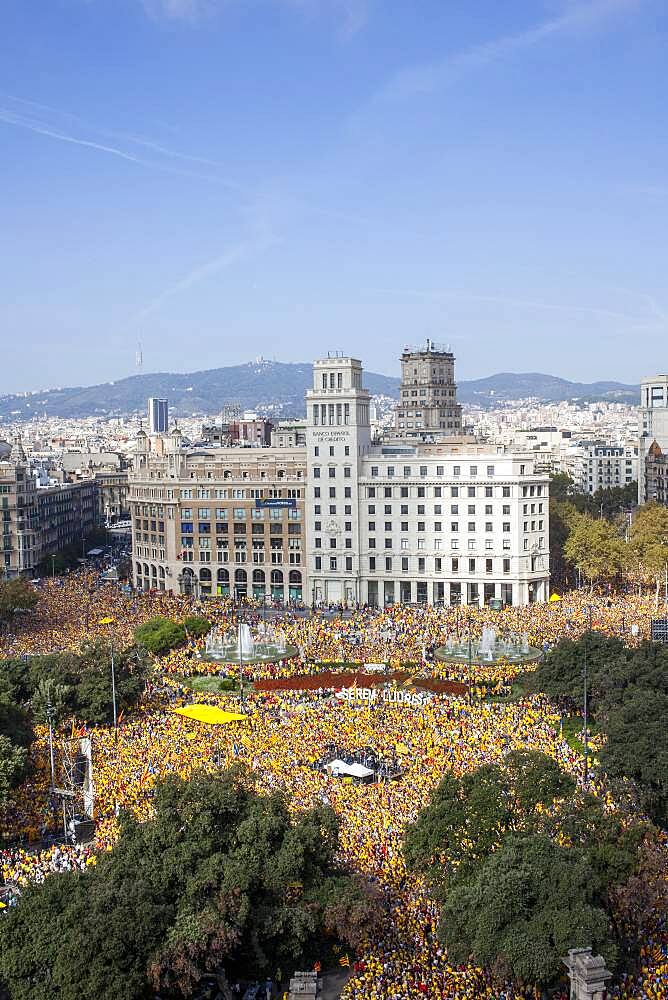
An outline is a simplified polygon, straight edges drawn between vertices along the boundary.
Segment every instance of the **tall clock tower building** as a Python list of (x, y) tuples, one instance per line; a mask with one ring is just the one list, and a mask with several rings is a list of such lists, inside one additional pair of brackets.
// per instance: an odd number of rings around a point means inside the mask
[(313, 368), (313, 388), (306, 393), (307, 424), (306, 429), (308, 475), (306, 511), (306, 542), (310, 594), (303, 597), (313, 603), (352, 603), (362, 600), (360, 554), (359, 494), (358, 481), (361, 462), (371, 445), (368, 391), (362, 387), (362, 366), (360, 360), (331, 354), (325, 359), (315, 361)]

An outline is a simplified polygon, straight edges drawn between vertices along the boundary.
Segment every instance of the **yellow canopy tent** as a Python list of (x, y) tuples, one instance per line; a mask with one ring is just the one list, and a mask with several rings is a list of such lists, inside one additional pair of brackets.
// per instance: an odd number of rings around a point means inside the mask
[(562, 599), (558, 594), (554, 593), (550, 596), (549, 601), (551, 603), (555, 603), (561, 601)]
[(195, 704), (175, 709), (175, 713), (196, 721), (210, 725), (221, 725), (233, 722), (246, 720), (248, 716), (243, 714), (227, 712), (215, 706), (204, 704)]

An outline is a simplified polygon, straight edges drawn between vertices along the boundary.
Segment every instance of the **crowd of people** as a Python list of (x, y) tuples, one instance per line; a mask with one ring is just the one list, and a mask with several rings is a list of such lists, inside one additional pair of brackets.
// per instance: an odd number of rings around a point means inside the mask
[[(499, 986), (474, 966), (452, 967), (435, 934), (438, 915), (422, 881), (406, 872), (401, 843), (406, 825), (414, 820), (442, 775), (448, 770), (458, 775), (502, 758), (510, 750), (530, 748), (548, 753), (576, 776), (582, 774), (582, 759), (560, 735), (558, 713), (545, 699), (501, 703), (458, 696), (434, 697), (422, 704), (350, 703), (327, 689), (260, 691), (247, 684), (241, 710), (247, 719), (224, 726), (207, 726), (174, 713), (174, 708), (190, 697), (179, 676), (201, 670), (220, 671), (220, 665), (195, 659), (203, 639), (170, 654), (156, 664), (156, 678), (139, 709), (122, 720), (117, 733), (102, 727), (92, 732), (96, 825), (95, 851), (114, 849), (119, 809), (131, 809), (141, 820), (150, 818), (155, 784), (170, 773), (186, 778), (201, 767), (213, 772), (241, 762), (260, 791), (283, 791), (295, 812), (325, 801), (335, 809), (341, 823), (341, 862), (377, 884), (389, 908), (383, 935), (371, 942), (361, 942), (343, 993), (345, 1000), (405, 1000), (420, 996), (457, 999), (534, 997), (534, 991)], [(568, 594), (561, 602), (507, 610), (395, 607), (379, 612), (361, 608), (342, 619), (286, 613), (275, 618), (275, 631), (300, 650), (300, 656), (279, 664), (246, 666), (248, 680), (318, 671), (316, 664), (385, 662), (421, 675), (464, 678), (466, 666), (433, 663), (431, 652), (451, 637), (479, 636), (484, 625), (493, 625), (501, 635), (526, 634), (531, 645), (543, 650), (564, 635), (578, 636), (590, 627), (636, 642), (648, 637), (654, 603), (642, 598)], [(158, 613), (180, 618), (194, 610), (192, 601), (163, 594), (125, 596), (112, 586), (97, 586), (94, 576), (84, 575), (44, 585), (36, 613), (0, 641), (0, 657), (44, 652), (80, 644), (102, 618), (113, 618), (114, 642), (129, 643), (137, 625)], [(51, 822), (46, 734), (38, 729), (32, 776), (13, 797), (1, 821), (5, 833), (27, 834), (38, 841)], [(349, 750), (371, 746), (380, 758), (400, 758), (403, 776), (397, 781), (367, 785), (350, 783), (314, 767), (328, 743)], [(19, 885), (55, 872), (94, 863), (93, 849), (63, 846), (39, 852), (17, 847), (1, 853), (4, 878)], [(644, 947), (643, 968), (622, 978), (614, 994), (622, 1000), (664, 1000), (668, 995), (667, 929), (664, 925)], [(205, 607), (206, 616), (224, 628), (233, 627), (237, 611), (230, 602), (213, 602)], [(488, 668), (482, 680), (491, 688), (514, 673), (507, 663)], [(203, 694), (198, 700), (240, 709), (229, 694)], [(249, 603), (240, 612), (252, 624), (260, 612)]]

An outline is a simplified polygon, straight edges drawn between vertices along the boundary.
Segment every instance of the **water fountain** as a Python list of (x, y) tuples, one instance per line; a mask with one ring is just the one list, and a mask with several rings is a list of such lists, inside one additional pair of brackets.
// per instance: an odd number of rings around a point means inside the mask
[(297, 648), (286, 643), (283, 637), (275, 633), (271, 626), (262, 624), (254, 632), (248, 623), (242, 622), (237, 627), (233, 627), (225, 632), (219, 627), (214, 627), (207, 635), (204, 648), (198, 655), (200, 660), (228, 663), (256, 663), (273, 662), (277, 660), (292, 657), (297, 654)]
[(493, 664), (502, 660), (516, 664), (533, 662), (541, 656), (541, 650), (530, 646), (527, 635), (511, 635), (504, 638), (498, 637), (494, 627), (483, 627), (481, 638), (472, 638), (469, 644), (469, 638), (455, 639), (449, 636), (444, 645), (436, 649), (434, 654), (436, 659), (443, 662), (486, 664)]

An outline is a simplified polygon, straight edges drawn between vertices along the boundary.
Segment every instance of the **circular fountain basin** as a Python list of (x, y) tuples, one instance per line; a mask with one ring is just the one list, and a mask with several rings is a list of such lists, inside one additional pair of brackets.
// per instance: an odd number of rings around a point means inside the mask
[(297, 647), (289, 644), (275, 643), (259, 643), (255, 642), (252, 651), (240, 652), (237, 643), (221, 644), (214, 650), (203, 650), (196, 655), (200, 661), (236, 664), (272, 663), (282, 659), (292, 658), (298, 654)]
[[(530, 646), (528, 650), (509, 651), (505, 649), (497, 649), (481, 652), (476, 644), (472, 644), (470, 660), (472, 664), (481, 665), (493, 664), (504, 661), (513, 664), (533, 663), (542, 656), (542, 650)], [(441, 646), (434, 651), (434, 655), (437, 660), (442, 662), (463, 663), (469, 663), (469, 654), (468, 643), (459, 643), (452, 646)]]
[(274, 631), (263, 626), (254, 632), (246, 622), (240, 622), (237, 627), (224, 632), (216, 626), (206, 637), (205, 648), (198, 653), (198, 657), (201, 661), (228, 664), (257, 664), (274, 662), (278, 660), (295, 656), (298, 651), (295, 646), (287, 644), (281, 635), (276, 635)]
[(456, 641), (451, 639), (444, 645), (435, 649), (434, 657), (441, 662), (462, 663), (470, 663), (478, 665), (493, 665), (499, 662), (506, 662), (510, 664), (526, 664), (534, 662), (542, 656), (542, 650), (530, 646), (526, 636), (516, 636), (506, 639), (498, 638), (493, 628), (484, 628), (481, 639)]

